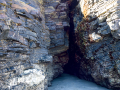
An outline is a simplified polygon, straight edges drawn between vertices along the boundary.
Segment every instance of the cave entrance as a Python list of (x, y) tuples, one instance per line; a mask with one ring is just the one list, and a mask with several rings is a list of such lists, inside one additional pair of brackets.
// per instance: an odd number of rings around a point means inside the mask
[[(79, 73), (81, 60), (84, 60), (84, 56), (81, 52), (79, 48), (75, 42), (76, 40), (75, 35), (74, 16), (74, 12), (73, 14), (74, 9), (77, 5), (78, 4), (78, 0), (62, 0), (62, 2), (65, 2), (72, 1), (69, 5), (69, 13), (68, 15), (70, 19), (69, 25), (70, 23), (70, 27), (65, 28), (66, 30), (64, 31), (69, 30), (69, 48), (68, 52), (69, 56), (69, 60), (67, 64), (63, 67), (64, 71), (64, 73), (59, 77), (53, 80), (52, 85), (52, 86), (47, 89), (49, 90), (89, 90), (87, 89), (94, 90), (109, 90), (105, 88), (97, 85), (94, 83), (87, 81), (79, 79), (80, 78), (82, 77), (80, 77)], [(87, 79), (89, 77), (88, 75)], [(83, 79), (84, 79), (86, 78), (81, 78)], [(82, 15), (81, 17), (83, 17)], [(90, 81), (92, 81), (91, 79)]]
[(74, 12), (73, 12), (75, 7), (76, 7), (79, 2), (77, 0), (71, 1), (73, 0), (61, 0), (64, 2), (68, 2), (69, 8), (69, 14), (68, 15), (70, 19), (69, 25), (70, 23), (69, 32), (69, 50), (68, 51), (69, 55), (69, 59), (68, 63), (64, 66), (64, 72), (67, 73), (74, 75), (77, 75), (79, 70), (79, 65), (80, 61), (79, 63), (80, 60), (76, 61), (76, 53), (78, 57), (79, 54), (79, 57), (83, 57), (83, 55), (80, 51), (78, 46), (76, 45), (75, 40), (76, 42), (75, 37), (74, 23), (73, 18), (74, 20)]

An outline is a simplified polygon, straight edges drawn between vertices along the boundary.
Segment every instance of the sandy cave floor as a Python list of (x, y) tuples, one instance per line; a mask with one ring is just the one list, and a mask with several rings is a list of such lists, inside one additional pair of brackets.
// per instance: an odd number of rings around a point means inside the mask
[(102, 87), (96, 84), (95, 83), (80, 79), (78, 77), (67, 74), (63, 74), (58, 78), (56, 78), (56, 79), (52, 81), (52, 86), (49, 87), (48, 90), (111, 90), (104, 87)]

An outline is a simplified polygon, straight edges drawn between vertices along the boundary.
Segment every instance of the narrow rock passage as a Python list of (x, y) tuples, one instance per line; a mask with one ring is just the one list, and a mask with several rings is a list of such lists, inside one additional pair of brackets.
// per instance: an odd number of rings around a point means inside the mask
[(95, 83), (90, 82), (88, 81), (82, 80), (78, 78), (75, 76), (74, 76), (67, 74), (62, 74), (61, 77), (57, 78), (54, 80), (53, 79), (52, 86), (47, 89), (50, 90), (111, 90), (106, 88), (105, 88), (95, 84)]

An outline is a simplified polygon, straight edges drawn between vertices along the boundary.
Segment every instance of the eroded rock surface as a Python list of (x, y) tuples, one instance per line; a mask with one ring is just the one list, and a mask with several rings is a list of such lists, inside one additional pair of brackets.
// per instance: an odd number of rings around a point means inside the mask
[[(68, 53), (69, 45), (69, 32), (70, 28), (69, 22), (73, 19), (72, 23), (74, 24), (73, 28), (77, 34), (77, 38), (76, 43), (79, 47), (74, 54), (75, 58), (76, 58), (75, 62), (76, 62), (75, 66), (78, 76), (85, 79), (89, 79), (101, 85), (105, 86), (109, 88), (120, 88), (120, 57), (119, 59), (120, 51), (120, 40), (119, 42), (120, 37), (119, 33), (120, 27), (120, 0), (81, 0), (75, 8), (73, 0), (13, 0), (0, 0), (0, 89), (3, 90), (9, 89), (12, 90), (47, 90), (47, 87), (51, 85), (51, 81), (58, 76), (64, 72), (63, 67), (68, 63), (69, 57)], [(73, 16), (69, 16), (70, 12)], [(79, 52), (79, 48), (81, 52), (81, 56)], [(79, 0), (74, 0), (78, 2)], [(82, 19), (84, 15), (84, 19)]]
[[(120, 49), (119, 42), (120, 44), (119, 37), (119, 28), (120, 30), (119, 23), (119, 18), (120, 20), (119, 13), (120, 1), (118, 0), (81, 0), (79, 4), (76, 8), (76, 9), (81, 11), (84, 16), (84, 18), (81, 22), (81, 23), (77, 20), (76, 15), (77, 15), (75, 12), (74, 23), (76, 26), (79, 25), (75, 29), (76, 32), (79, 33), (77, 43), (81, 50), (84, 56), (82, 59), (80, 59), (76, 57), (77, 60), (79, 65), (79, 69), (78, 74), (79, 72), (79, 77), (89, 80), (94, 81), (99, 84), (105, 86), (109, 88), (120, 88), (120, 79), (119, 74), (120, 76), (119, 70), (120, 60), (119, 55), (120, 52), (119, 47)], [(79, 18), (81, 17), (79, 16), (78, 16)]]
[(64, 27), (69, 27), (69, 24), (67, 14), (67, 8), (68, 10), (67, 4), (61, 3), (61, 1), (57, 0), (50, 1), (44, 0), (0, 0), (0, 89), (3, 90), (9, 89), (12, 90), (47, 90), (47, 86), (51, 85), (51, 80), (56, 77), (63, 73), (63, 66), (67, 63), (68, 59), (68, 56), (66, 52), (68, 48), (68, 42), (66, 44), (65, 40), (68, 41), (68, 35), (67, 34), (65, 30), (64, 32)]

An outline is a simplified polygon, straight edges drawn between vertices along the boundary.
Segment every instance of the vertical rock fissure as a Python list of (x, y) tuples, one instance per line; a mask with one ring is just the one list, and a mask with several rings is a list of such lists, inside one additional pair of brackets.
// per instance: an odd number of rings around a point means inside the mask
[[(77, 64), (75, 60), (76, 47), (75, 40), (76, 42), (75, 38), (74, 25), (73, 18), (74, 14), (73, 9), (77, 6), (78, 2), (77, 0), (73, 0), (75, 1), (71, 1), (71, 3), (69, 5), (69, 14), (68, 15), (70, 19), (69, 25), (70, 23), (69, 34), (69, 51), (68, 49), (69, 55), (69, 59), (68, 64), (66, 64), (64, 68), (65, 72), (66, 73), (67, 73), (71, 74), (76, 75), (78, 71), (77, 66)], [(71, 0), (67, 1), (69, 2)]]

